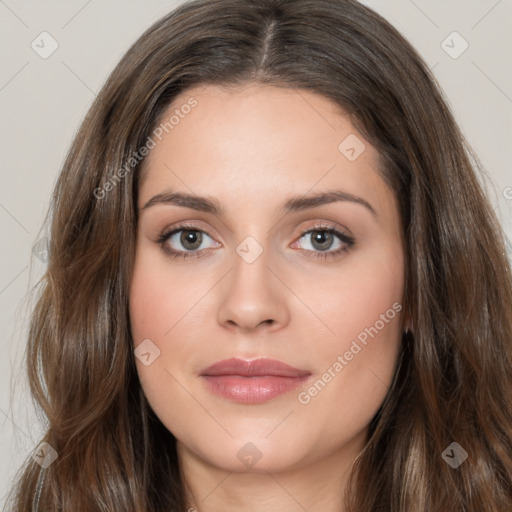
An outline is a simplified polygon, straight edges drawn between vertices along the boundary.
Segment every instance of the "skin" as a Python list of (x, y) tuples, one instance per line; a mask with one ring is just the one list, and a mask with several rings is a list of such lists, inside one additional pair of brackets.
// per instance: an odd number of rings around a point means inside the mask
[[(161, 352), (148, 366), (135, 359), (142, 388), (157, 416), (176, 438), (179, 458), (189, 489), (190, 506), (202, 512), (221, 510), (257, 511), (343, 510), (342, 497), (349, 469), (366, 442), (368, 425), (383, 401), (394, 373), (404, 323), (403, 310), (395, 315), (307, 404), (298, 401), (298, 393), (310, 388), (365, 329), (373, 325), (395, 304), (402, 304), (404, 292), (404, 254), (397, 200), (377, 170), (377, 153), (333, 102), (312, 92), (251, 84), (228, 89), (210, 85), (195, 87), (179, 95), (163, 117), (167, 118), (192, 96), (198, 103), (148, 154), (139, 191), (139, 219), (135, 265), (130, 294), (130, 311), (134, 348), (148, 338)], [(312, 373), (311, 381), (300, 388), (261, 404), (239, 404), (210, 393), (199, 376), (203, 369), (220, 360), (236, 356), (247, 360), (267, 356)], [(158, 243), (159, 234), (185, 220), (203, 230), (202, 257), (170, 258)], [(291, 196), (306, 196), (333, 189), (342, 190), (367, 201), (376, 212), (354, 201), (339, 201), (284, 215), (280, 209)], [(355, 243), (345, 251), (326, 260), (313, 256), (323, 252), (306, 231), (326, 223), (353, 237)], [(169, 190), (214, 198), (225, 210), (222, 216), (172, 204), (158, 204), (142, 209), (152, 197)], [(253, 237), (264, 251), (249, 265), (235, 250), (247, 236)], [(365, 143), (365, 150), (352, 162), (337, 147), (351, 133)], [(256, 446), (262, 458), (249, 468), (236, 455), (249, 442)], [(178, 251), (187, 252), (178, 234), (164, 243)], [(334, 236), (327, 252), (348, 246)]]

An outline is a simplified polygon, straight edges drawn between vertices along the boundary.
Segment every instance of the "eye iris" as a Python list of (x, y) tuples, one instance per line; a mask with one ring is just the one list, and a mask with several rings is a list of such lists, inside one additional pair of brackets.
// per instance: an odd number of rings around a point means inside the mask
[(312, 243), (314, 247), (316, 244), (320, 244), (320, 247), (315, 247), (320, 250), (325, 250), (329, 248), (332, 243), (332, 239), (333, 237), (332, 233), (325, 231), (312, 231)]
[[(184, 230), (180, 237), (180, 241), (184, 247), (191, 250), (196, 249), (201, 245), (202, 239), (202, 234), (197, 231), (189, 230)], [(186, 244), (193, 244), (191, 246)]]

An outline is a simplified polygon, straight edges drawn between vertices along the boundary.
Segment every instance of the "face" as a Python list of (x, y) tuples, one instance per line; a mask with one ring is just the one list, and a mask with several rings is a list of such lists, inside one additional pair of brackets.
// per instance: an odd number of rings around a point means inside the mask
[[(177, 97), (164, 116), (163, 123), (175, 116), (165, 129), (154, 130), (139, 191), (139, 219), (135, 265), (130, 294), (130, 314), (137, 368), (142, 387), (156, 415), (176, 438), (180, 454), (229, 471), (279, 471), (358, 452), (365, 443), (368, 425), (383, 401), (394, 372), (403, 327), (404, 257), (397, 200), (377, 170), (378, 154), (333, 102), (313, 92), (254, 85), (229, 90), (210, 85), (189, 89)], [(241, 365), (209, 369), (214, 363), (236, 357)], [(269, 359), (289, 365), (285, 369)]]

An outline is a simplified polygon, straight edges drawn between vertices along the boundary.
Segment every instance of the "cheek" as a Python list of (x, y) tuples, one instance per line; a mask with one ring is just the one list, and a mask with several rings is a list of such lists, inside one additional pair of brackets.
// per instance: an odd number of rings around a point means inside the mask
[(149, 345), (149, 351), (159, 355), (148, 365), (143, 364), (138, 356), (135, 361), (140, 380), (146, 395), (155, 406), (163, 399), (162, 390), (169, 392), (177, 386), (176, 381), (173, 377), (180, 379), (179, 373), (195, 372), (193, 364), (200, 350), (202, 328), (205, 324), (207, 312), (200, 299), (211, 289), (212, 284), (205, 279), (198, 279), (178, 268), (173, 269), (169, 262), (151, 248), (142, 247), (137, 255), (130, 288), (129, 312), (134, 351), (143, 342)]
[(142, 247), (136, 260), (130, 290), (130, 318), (135, 345), (142, 339), (153, 337), (158, 340), (165, 340), (171, 338), (173, 329), (180, 323), (186, 322), (188, 313), (194, 307), (194, 315), (200, 314), (201, 306), (194, 306), (198, 301), (207, 289), (208, 283), (199, 281), (181, 270), (173, 269), (172, 265), (152, 248)]
[[(189, 396), (180, 396), (180, 389), (174, 377), (181, 379), (176, 373), (172, 362), (193, 360), (193, 343), (179, 343), (186, 335), (186, 315), (193, 303), (197, 301), (197, 293), (189, 293), (190, 285), (178, 272), (173, 273), (166, 267), (154, 256), (150, 250), (141, 250), (137, 255), (130, 288), (129, 312), (137, 372), (143, 391), (157, 416), (165, 420), (165, 424), (170, 429), (175, 427), (176, 415), (172, 413), (175, 407), (182, 413), (187, 407)], [(144, 353), (151, 352), (149, 364), (145, 364), (142, 357), (137, 357), (137, 352)], [(144, 350), (137, 351), (139, 346), (145, 346)]]
[(328, 326), (330, 331), (318, 348), (323, 365), (318, 379), (297, 398), (311, 416), (320, 417), (329, 409), (328, 403), (343, 411), (336, 421), (326, 422), (326, 428), (333, 428), (333, 435), (339, 435), (340, 422), (346, 425), (347, 421), (357, 428), (364, 426), (370, 421), (382, 403), (392, 380), (400, 346), (403, 304), (404, 267), (402, 254), (395, 246), (388, 249), (363, 256), (339, 274), (339, 281), (328, 280), (319, 294), (314, 297), (320, 316)]
[(403, 256), (399, 245), (390, 244), (378, 250), (362, 252), (347, 258), (345, 265), (340, 265), (338, 272), (322, 270), (322, 274), (315, 276), (316, 287), (304, 288), (302, 296), (324, 325), (319, 327), (325, 332), (325, 346), (327, 350), (335, 344), (342, 348), (366, 329), (370, 329), (378, 322), (377, 328), (386, 337), (393, 337), (391, 331), (398, 333), (401, 316), (404, 282), (404, 265)]

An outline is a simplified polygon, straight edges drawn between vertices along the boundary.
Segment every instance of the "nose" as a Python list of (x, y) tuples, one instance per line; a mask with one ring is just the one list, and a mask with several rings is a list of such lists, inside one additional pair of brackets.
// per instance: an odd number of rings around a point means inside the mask
[(268, 251), (264, 250), (262, 254), (254, 261), (250, 263), (235, 253), (233, 267), (221, 284), (221, 292), (219, 297), (218, 320), (221, 325), (230, 329), (237, 328), (246, 332), (264, 328), (274, 330), (280, 329), (289, 322), (289, 298), (290, 292), (278, 277), (279, 271), (273, 267), (267, 256)]

